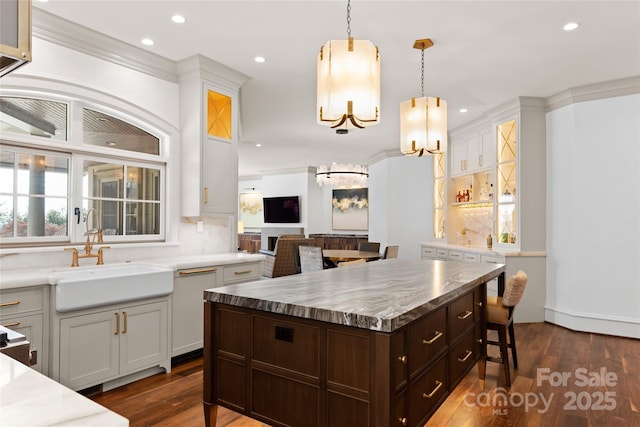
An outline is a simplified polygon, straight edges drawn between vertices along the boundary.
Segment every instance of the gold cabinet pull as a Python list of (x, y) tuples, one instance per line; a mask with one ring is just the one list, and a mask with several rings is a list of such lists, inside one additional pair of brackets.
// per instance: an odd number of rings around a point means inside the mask
[(441, 337), (443, 336), (443, 332), (437, 331), (435, 331), (435, 334), (433, 338), (429, 340), (422, 339), (422, 343), (425, 344), (429, 345), (433, 343)]
[(127, 331), (127, 315), (126, 311), (123, 311), (124, 324), (124, 328), (123, 328), (122, 332), (124, 335)]
[(20, 299), (15, 301), (13, 301), (4, 303), (0, 303), (0, 307), (4, 307), (17, 305), (21, 303)]
[(405, 417), (400, 417), (402, 418), (398, 418), (398, 420), (400, 424), (400, 425), (405, 426), (407, 425), (407, 418)]
[(471, 311), (465, 311), (464, 313), (457, 315), (457, 318), (461, 320), (463, 320), (467, 318), (473, 314), (473, 312)]
[(179, 271), (179, 275), (184, 276), (184, 275), (188, 275), (202, 273), (214, 272), (218, 269), (214, 267), (203, 267), (205, 268), (200, 268), (185, 270)]
[(246, 274), (251, 272), (253, 270), (243, 270), (241, 271), (235, 271), (234, 274), (237, 275)]
[(115, 312), (116, 320), (116, 326), (115, 330), (114, 335), (118, 335), (119, 334), (120, 324), (120, 320), (119, 313), (117, 312)]
[(402, 363), (405, 364), (407, 363), (407, 356), (405, 355), (401, 355), (403, 356), (398, 356), (397, 360)]
[(425, 398), (431, 399), (437, 392), (441, 387), (444, 384), (436, 379), (435, 384), (436, 385), (435, 387), (430, 394), (423, 393), (422, 397)]
[(469, 350), (465, 350), (466, 352), (466, 353), (465, 357), (461, 359), (462, 358), (457, 358), (458, 362), (466, 362), (468, 359), (473, 353), (473, 352)]
[(208, 200), (209, 196), (208, 187), (204, 187), (204, 204), (208, 204)]
[(8, 328), (16, 326), (18, 326), (22, 323), (20, 321), (16, 321), (18, 322), (15, 322), (3, 325), (1, 326)]

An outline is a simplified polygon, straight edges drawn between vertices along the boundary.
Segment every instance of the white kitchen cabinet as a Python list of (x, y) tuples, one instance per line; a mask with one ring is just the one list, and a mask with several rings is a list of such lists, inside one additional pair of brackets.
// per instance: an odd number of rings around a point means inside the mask
[(218, 286), (220, 272), (218, 267), (211, 266), (205, 267), (178, 270), (175, 277), (173, 299), (172, 342), (172, 357), (203, 348), (203, 316), (204, 290)]
[(45, 375), (48, 371), (48, 349), (45, 345), (48, 341), (48, 330), (44, 327), (46, 318), (48, 321), (48, 305), (49, 285), (9, 289), (0, 291), (0, 324), (17, 332), (24, 335), (30, 344), (30, 351), (31, 367)]
[(496, 150), (496, 145), (491, 128), (476, 130), (470, 132), (452, 136), (451, 149), (452, 153), (451, 160), (451, 177), (469, 175), (492, 168), (495, 164)]
[(205, 289), (261, 279), (261, 262), (248, 262), (217, 266), (208, 266), (178, 270), (175, 277), (173, 299), (172, 342), (171, 356), (174, 357), (185, 353), (203, 348), (203, 327), (204, 315), (203, 305), (204, 299), (203, 295)]
[(57, 314), (54, 338), (58, 342), (59, 357), (54, 356), (54, 379), (74, 390), (78, 390), (102, 383), (153, 367), (159, 366), (170, 372), (169, 339), (169, 300), (165, 298), (161, 300), (145, 301), (106, 308), (102, 307), (91, 310)]
[(179, 99), (180, 103), (182, 202), (182, 216), (197, 217), (210, 214), (237, 215), (238, 204), (237, 197), (237, 158), (239, 102), (239, 88), (248, 77), (202, 56), (196, 55), (180, 62), (178, 66), (181, 74)]

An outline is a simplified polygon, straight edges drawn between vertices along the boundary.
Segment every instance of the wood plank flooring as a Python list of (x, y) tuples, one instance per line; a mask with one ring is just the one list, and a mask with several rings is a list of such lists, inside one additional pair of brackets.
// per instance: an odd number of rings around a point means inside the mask
[[(577, 332), (547, 323), (516, 324), (516, 334), (519, 370), (511, 370), (512, 386), (508, 391), (504, 389), (504, 376), (501, 364), (488, 362), (484, 390), (479, 381), (476, 367), (467, 375), (424, 427), (494, 426), (503, 427), (513, 426), (620, 427), (640, 426), (640, 340)], [(202, 402), (202, 356), (176, 362), (170, 374), (159, 374), (114, 390), (90, 396), (95, 401), (128, 418), (132, 427), (145, 426), (165, 426), (198, 427), (204, 426)], [(267, 425), (242, 416), (224, 408), (219, 408), (217, 427), (268, 427)], [(490, 346), (490, 354), (497, 356), (497, 349)]]

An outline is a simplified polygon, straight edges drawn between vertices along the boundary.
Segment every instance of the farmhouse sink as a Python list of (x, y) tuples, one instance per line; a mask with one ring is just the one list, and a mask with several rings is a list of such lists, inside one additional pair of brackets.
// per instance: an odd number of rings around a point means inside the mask
[(63, 312), (112, 304), (167, 295), (173, 292), (173, 269), (159, 266), (139, 264), (122, 264), (75, 268), (56, 271), (49, 277), (51, 285), (55, 285), (56, 305), (56, 311)]

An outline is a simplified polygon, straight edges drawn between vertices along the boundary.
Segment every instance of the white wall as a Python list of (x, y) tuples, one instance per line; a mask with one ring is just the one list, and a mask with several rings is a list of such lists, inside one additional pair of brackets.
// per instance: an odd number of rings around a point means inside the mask
[(546, 320), (573, 329), (640, 338), (640, 95), (636, 94), (572, 104), (547, 113), (547, 243), (548, 251)]
[(420, 241), (430, 241), (433, 237), (432, 227), (433, 221), (433, 160), (432, 156), (422, 157), (410, 157), (398, 156), (384, 159), (370, 166), (370, 182), (369, 186), (370, 214), (369, 241), (381, 242), (382, 249), (388, 245), (400, 245), (399, 258), (408, 259), (420, 259), (421, 255)]

